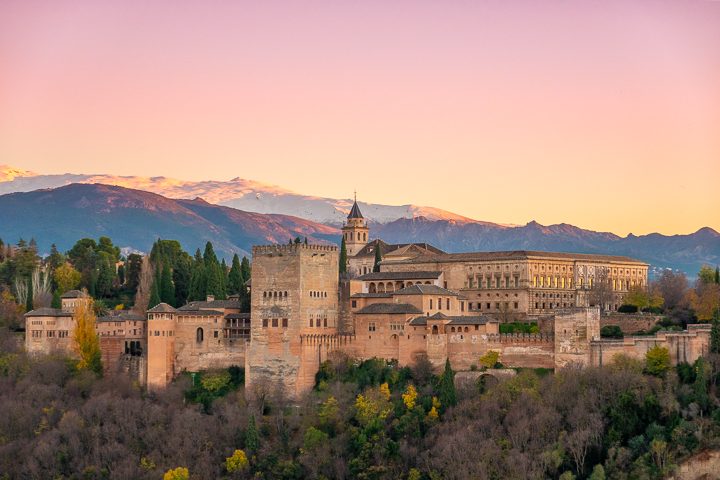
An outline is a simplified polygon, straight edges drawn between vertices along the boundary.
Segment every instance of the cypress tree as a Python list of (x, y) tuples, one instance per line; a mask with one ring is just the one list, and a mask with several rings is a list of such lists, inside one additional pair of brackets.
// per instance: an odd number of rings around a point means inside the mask
[(716, 311), (713, 317), (710, 338), (710, 353), (720, 353), (720, 310), (716, 310)]
[(205, 300), (207, 291), (206, 271), (202, 258), (198, 259), (193, 262), (188, 295), (188, 300)]
[(59, 289), (56, 289), (53, 294), (53, 297), (51, 303), (51, 307), (53, 308), (60, 309), (61, 307), (61, 297)]
[(31, 279), (27, 278), (27, 286), (28, 284), (27, 290), (26, 311), (28, 312), (34, 309), (33, 290)]
[(341, 276), (347, 273), (347, 250), (344, 235), (341, 242), (339, 262), (339, 272)]
[(189, 296), (190, 283), (191, 279), (191, 258), (183, 251), (183, 255), (179, 257), (173, 270), (173, 282), (175, 290), (175, 294), (176, 298), (175, 302), (175, 306), (181, 306), (185, 304)]
[(375, 251), (375, 256), (374, 263), (373, 272), (380, 272), (380, 262), (382, 261), (382, 257), (380, 249), (380, 244), (378, 241)]
[(161, 272), (160, 284), (159, 291), (161, 301), (170, 305), (174, 304), (176, 300), (175, 294), (175, 290), (174, 286), (172, 282), (172, 277), (170, 268), (166, 266), (163, 266)]
[(720, 284), (720, 267), (716, 266), (715, 275), (715, 282), (716, 284)]
[(230, 294), (239, 294), (244, 282), (242, 277), (241, 266), (239, 258), (237, 254), (234, 254), (232, 261), (232, 265), (228, 275), (228, 287), (227, 292)]
[(308, 246), (306, 245), (308, 245), (308, 241), (307, 237), (304, 237), (304, 245)]
[(251, 275), (251, 268), (249, 260), (244, 256), (241, 262), (241, 271), (243, 282), (243, 283), (247, 283), (249, 279), (250, 281)]
[(259, 445), (259, 437), (257, 428), (255, 423), (255, 419), (254, 415), (251, 415), (248, 423), (248, 427), (246, 431), (245, 438), (245, 445), (246, 449), (250, 452), (257, 452)]
[(153, 284), (151, 290), (151, 294), (150, 299), (148, 303), (148, 309), (152, 308), (162, 302), (158, 291), (158, 282), (153, 280)]
[(440, 379), (439, 392), (439, 399), (441, 403), (445, 408), (456, 405), (457, 401), (456, 391), (454, 383), (454, 372), (451, 367), (449, 359), (446, 359), (445, 369)]

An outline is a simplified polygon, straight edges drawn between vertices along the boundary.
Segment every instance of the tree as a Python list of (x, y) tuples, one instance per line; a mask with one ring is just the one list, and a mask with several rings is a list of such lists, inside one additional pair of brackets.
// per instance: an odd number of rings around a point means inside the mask
[(439, 389), (439, 400), (444, 407), (457, 405), (457, 397), (454, 382), (454, 372), (451, 367), (449, 359), (446, 359), (444, 371), (440, 378)]
[(259, 445), (259, 436), (255, 421), (255, 416), (251, 415), (248, 422), (248, 426), (245, 435), (245, 446), (247, 450), (251, 453), (257, 452)]
[(140, 274), (142, 267), (143, 256), (134, 253), (127, 256), (125, 275), (126, 279), (125, 285), (129, 291), (133, 292), (137, 291), (140, 281)]
[(498, 362), (499, 357), (499, 353), (494, 350), (490, 350), (480, 357), (479, 362), (480, 366), (485, 369), (490, 369), (495, 368), (495, 366)]
[(658, 289), (654, 287), (646, 288), (639, 285), (633, 285), (628, 291), (624, 297), (624, 304), (636, 306), (640, 310), (651, 308), (652, 309), (662, 307), (663, 299)]
[(182, 467), (176, 467), (178, 468), (168, 470), (163, 476), (163, 480), (189, 480), (190, 477), (188, 468)]
[(251, 275), (251, 266), (249, 261), (245, 255), (242, 259), (241, 264), (241, 272), (244, 283), (247, 283), (249, 279), (250, 281)]
[(687, 297), (688, 302), (694, 311), (698, 319), (702, 321), (708, 321), (712, 319), (715, 313), (720, 307), (720, 285), (713, 282), (709, 283), (698, 282), (696, 289), (689, 291)]
[(192, 266), (192, 259), (186, 252), (182, 252), (182, 255), (177, 260), (172, 273), (172, 281), (174, 285), (175, 293), (175, 301), (174, 305), (179, 307), (185, 304), (188, 300), (190, 287)]
[(198, 248), (195, 255), (195, 258), (193, 262), (188, 295), (188, 300), (205, 300), (207, 288), (206, 271), (204, 261)]
[(676, 273), (670, 270), (665, 270), (656, 282), (661, 295), (664, 299), (664, 305), (666, 309), (672, 310), (684, 306), (684, 302), (688, 288), (688, 284), (686, 276), (682, 273)]
[(164, 265), (161, 270), (160, 283), (159, 292), (160, 300), (170, 305), (174, 304), (176, 299), (175, 296), (175, 290), (174, 286), (172, 282), (172, 276), (170, 268)]
[(374, 261), (373, 272), (380, 272), (380, 263), (382, 260), (382, 256), (380, 246), (380, 244), (378, 243), (375, 250), (375, 256)]
[(48, 257), (46, 262), (52, 271), (56, 269), (60, 266), (65, 263), (65, 257), (58, 250), (54, 242), (51, 246), (51, 251)]
[(101, 355), (99, 341), (95, 328), (96, 318), (94, 311), (92, 298), (77, 302), (74, 315), (75, 322), (74, 337), (75, 348), (79, 358), (77, 365), (78, 369), (82, 369), (91, 371), (98, 375), (102, 375), (102, 370)]
[(710, 338), (710, 353), (720, 353), (720, 311), (716, 311), (713, 317)]
[(712, 284), (717, 283), (715, 280), (716, 270), (708, 265), (703, 265), (698, 273), (698, 281), (703, 284)]
[[(116, 277), (116, 273), (114, 265), (114, 261), (110, 254), (105, 251), (101, 251), (98, 255), (97, 266), (97, 275), (95, 283), (95, 293), (97, 297), (107, 297), (111, 295), (114, 281)], [(100, 237), (104, 239), (108, 237)]]
[(227, 472), (232, 473), (244, 471), (249, 467), (249, 462), (247, 456), (243, 450), (236, 449), (231, 457), (227, 457), (225, 463)]
[(347, 254), (347, 249), (345, 240), (344, 235), (341, 242), (340, 250), (339, 263), (339, 272), (341, 276), (347, 273), (347, 265), (348, 261)]
[(647, 351), (646, 356), (646, 362), (645, 371), (649, 374), (657, 376), (663, 376), (667, 370), (669, 370), (671, 366), (670, 354), (667, 348), (661, 347), (657, 345)]
[(413, 384), (409, 384), (405, 392), (402, 396), (403, 402), (408, 410), (412, 410), (415, 406), (416, 401), (418, 396), (417, 391)]
[(613, 293), (611, 280), (609, 277), (609, 269), (604, 267), (596, 266), (595, 269), (595, 274), (589, 294), (590, 305), (594, 305), (599, 306), (601, 311), (605, 311), (612, 307), (610, 306), (613, 300)]
[(152, 308), (162, 302), (160, 297), (158, 284), (157, 280), (154, 280), (151, 287), (150, 296), (147, 308), (148, 310)]
[(244, 280), (242, 276), (241, 267), (239, 258), (237, 254), (233, 256), (231, 268), (228, 274), (228, 294), (240, 294), (242, 288), (244, 288)]

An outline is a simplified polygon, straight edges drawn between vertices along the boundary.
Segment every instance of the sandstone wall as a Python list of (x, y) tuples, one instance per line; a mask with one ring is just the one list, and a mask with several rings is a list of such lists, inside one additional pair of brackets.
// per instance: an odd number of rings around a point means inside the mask
[(610, 314), (601, 316), (601, 328), (605, 326), (619, 326), (625, 335), (630, 335), (635, 334), (641, 331), (647, 331), (657, 324), (663, 317), (659, 315), (641, 314), (632, 314), (612, 313)]

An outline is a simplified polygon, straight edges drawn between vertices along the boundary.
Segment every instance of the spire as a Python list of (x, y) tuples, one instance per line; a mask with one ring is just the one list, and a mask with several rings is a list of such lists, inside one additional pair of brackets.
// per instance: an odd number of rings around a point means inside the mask
[(354, 201), (353, 205), (349, 214), (347, 218), (350, 219), (361, 219), (365, 218), (362, 215), (358, 206), (356, 197), (356, 193), (355, 191)]

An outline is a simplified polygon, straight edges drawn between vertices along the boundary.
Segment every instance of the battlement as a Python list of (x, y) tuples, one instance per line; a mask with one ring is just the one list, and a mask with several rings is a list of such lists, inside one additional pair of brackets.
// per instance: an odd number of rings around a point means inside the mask
[(504, 343), (554, 343), (554, 334), (538, 333), (502, 333), (500, 334), (489, 334), (487, 337), (489, 342)]
[(323, 252), (336, 252), (339, 250), (337, 246), (333, 245), (307, 244), (302, 243), (294, 244), (283, 244), (263, 245), (253, 246), (252, 250), (253, 256), (260, 255), (266, 255), (270, 256), (274, 255), (291, 254), (296, 254), (302, 251)]
[(351, 343), (356, 339), (356, 334), (346, 334), (338, 333), (336, 334), (304, 334), (300, 335), (300, 341), (301, 345), (321, 345), (325, 344), (334, 345), (343, 345)]

